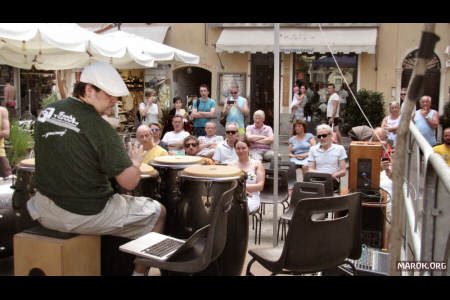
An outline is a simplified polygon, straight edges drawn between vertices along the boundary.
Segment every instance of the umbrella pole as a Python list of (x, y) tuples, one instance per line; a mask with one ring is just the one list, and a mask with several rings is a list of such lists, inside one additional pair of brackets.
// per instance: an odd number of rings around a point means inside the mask
[(280, 24), (275, 22), (274, 29), (274, 47), (273, 51), (274, 53), (274, 141), (273, 145), (274, 155), (273, 159), (274, 161), (274, 192), (273, 199), (274, 203), (273, 208), (273, 246), (275, 247), (277, 243), (278, 209), (277, 201), (278, 199), (278, 163), (279, 141), (279, 76), (279, 72), (280, 68), (279, 64), (280, 60), (279, 41), (279, 34)]

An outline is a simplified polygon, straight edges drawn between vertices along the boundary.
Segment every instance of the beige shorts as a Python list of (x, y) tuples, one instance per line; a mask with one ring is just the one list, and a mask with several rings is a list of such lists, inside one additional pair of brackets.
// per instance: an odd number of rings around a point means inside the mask
[(95, 215), (81, 215), (72, 213), (57, 206), (52, 200), (38, 192), (27, 203), (27, 207), (31, 217), (35, 220), (37, 219), (41, 225), (47, 228), (59, 231), (82, 234), (101, 235), (110, 235), (134, 239), (152, 231), (160, 215), (161, 210), (161, 206), (159, 202), (147, 197), (135, 197), (126, 195), (116, 194), (112, 195), (101, 212)]

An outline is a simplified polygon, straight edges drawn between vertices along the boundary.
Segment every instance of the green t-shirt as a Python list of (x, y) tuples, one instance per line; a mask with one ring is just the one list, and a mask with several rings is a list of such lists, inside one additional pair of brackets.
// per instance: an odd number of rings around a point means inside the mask
[(125, 169), (130, 167), (132, 163), (120, 138), (111, 125), (100, 116), (93, 106), (74, 98), (70, 98), (63, 100), (57, 101), (46, 106), (41, 112), (36, 123), (35, 134), (35, 158), (36, 162), (35, 181), (37, 190), (54, 201), (56, 205), (70, 212), (83, 215), (93, 215), (101, 212), (109, 198), (114, 192), (109, 179), (119, 174)]

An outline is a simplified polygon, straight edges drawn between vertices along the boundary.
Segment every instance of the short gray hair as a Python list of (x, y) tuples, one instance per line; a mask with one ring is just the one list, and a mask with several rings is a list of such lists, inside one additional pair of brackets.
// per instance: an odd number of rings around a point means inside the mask
[(265, 114), (263, 110), (258, 110), (254, 112), (253, 117), (258, 115), (264, 118), (265, 118)]
[(239, 127), (237, 123), (235, 122), (230, 122), (226, 123), (226, 124), (225, 128), (230, 125), (234, 125), (238, 130), (239, 128)]
[(328, 133), (332, 133), (333, 131), (331, 127), (329, 125), (325, 124), (321, 124), (317, 126), (316, 129), (316, 133), (320, 130), (326, 130)]

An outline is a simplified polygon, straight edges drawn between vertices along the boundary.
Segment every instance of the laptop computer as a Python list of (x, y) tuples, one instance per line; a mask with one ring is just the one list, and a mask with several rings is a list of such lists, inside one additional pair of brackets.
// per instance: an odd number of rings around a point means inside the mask
[(119, 250), (125, 252), (138, 256), (157, 260), (161, 261), (165, 261), (172, 257), (174, 257), (183, 253), (192, 248), (196, 241), (206, 235), (207, 229), (211, 225), (207, 225), (197, 230), (187, 241), (162, 234), (154, 232), (151, 232), (142, 236), (119, 247)]

